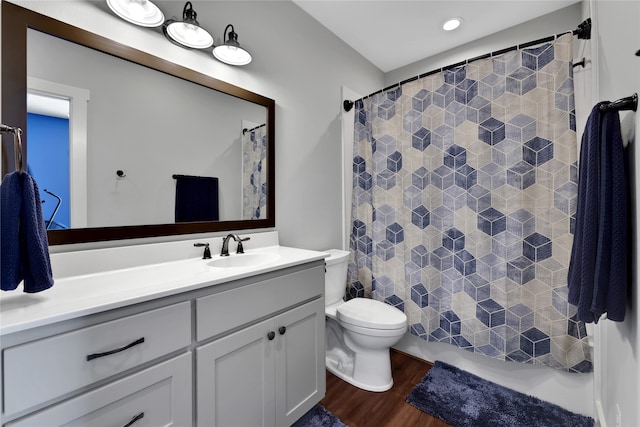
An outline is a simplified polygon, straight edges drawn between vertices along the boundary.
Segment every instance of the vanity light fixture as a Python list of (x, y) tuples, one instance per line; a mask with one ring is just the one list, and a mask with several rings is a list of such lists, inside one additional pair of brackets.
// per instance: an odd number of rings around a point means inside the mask
[[(215, 58), (227, 64), (234, 65), (245, 65), (251, 62), (252, 58), (249, 52), (241, 47), (237, 40), (238, 38), (237, 33), (235, 33), (233, 25), (229, 24), (225, 29), (223, 37), (224, 43), (221, 45), (215, 46), (212, 52)], [(228, 40), (227, 37), (227, 32), (230, 28), (231, 30), (228, 34)]]
[(442, 26), (443, 30), (447, 31), (451, 31), (456, 29), (460, 27), (461, 26), (463, 21), (462, 18), (456, 17), (448, 20), (444, 22)]
[(133, 24), (145, 27), (159, 27), (164, 21), (164, 15), (160, 9), (155, 4), (148, 0), (107, 0), (107, 4), (114, 13), (121, 18)]
[(213, 37), (206, 30), (201, 27), (196, 19), (197, 15), (189, 0), (184, 7), (182, 21), (171, 19), (166, 21), (163, 25), (163, 31), (166, 37), (171, 41), (183, 47), (198, 49), (205, 49), (213, 46)]

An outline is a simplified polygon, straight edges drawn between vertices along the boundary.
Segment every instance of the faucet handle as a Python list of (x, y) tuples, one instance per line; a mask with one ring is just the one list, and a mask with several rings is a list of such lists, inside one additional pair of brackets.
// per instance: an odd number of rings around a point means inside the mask
[(211, 254), (209, 246), (209, 243), (194, 243), (194, 247), (204, 247), (203, 259), (211, 259)]
[(237, 254), (243, 254), (244, 252), (244, 250), (242, 242), (245, 241), (250, 240), (250, 237), (240, 238), (240, 236), (236, 235), (237, 247)]

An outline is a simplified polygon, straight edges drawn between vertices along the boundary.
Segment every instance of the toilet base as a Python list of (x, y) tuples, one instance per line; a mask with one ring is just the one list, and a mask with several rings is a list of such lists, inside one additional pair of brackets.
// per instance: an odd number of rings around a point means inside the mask
[[(389, 347), (399, 340), (401, 335), (388, 337), (380, 336), (372, 343), (369, 337), (359, 335), (354, 338), (361, 341), (354, 342), (352, 331), (344, 330), (334, 318), (326, 317), (326, 335), (325, 366), (333, 374), (356, 387), (373, 392), (381, 392), (389, 390), (393, 385)], [(370, 346), (365, 348), (361, 345), (363, 341)], [(380, 348), (370, 348), (375, 342)]]
[(326, 366), (327, 370), (333, 374), (346, 382), (364, 390), (375, 392), (383, 392), (388, 390), (392, 388), (393, 384), (393, 381), (392, 377), (387, 384), (375, 385), (368, 384), (362, 383), (354, 379), (353, 376), (343, 372), (338, 369), (335, 362), (327, 358), (326, 361)]

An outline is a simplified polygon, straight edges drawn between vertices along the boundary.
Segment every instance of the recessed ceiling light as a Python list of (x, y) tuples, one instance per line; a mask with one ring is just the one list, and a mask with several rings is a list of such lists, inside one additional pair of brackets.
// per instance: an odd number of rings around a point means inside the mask
[(456, 29), (461, 26), (463, 22), (461, 18), (451, 18), (443, 23), (442, 28), (446, 31), (451, 31)]

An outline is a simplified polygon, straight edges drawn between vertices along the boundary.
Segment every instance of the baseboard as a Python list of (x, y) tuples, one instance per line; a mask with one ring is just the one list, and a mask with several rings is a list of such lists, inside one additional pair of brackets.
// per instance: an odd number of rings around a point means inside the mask
[(602, 405), (602, 403), (600, 400), (596, 400), (595, 403), (595, 426), (602, 427), (607, 427), (606, 419)]
[(412, 354), (402, 350), (397, 349), (391, 346), (390, 351), (393, 352), (399, 353), (406, 356), (424, 363), (429, 366), (432, 367), (434, 366), (434, 363), (432, 362)]

